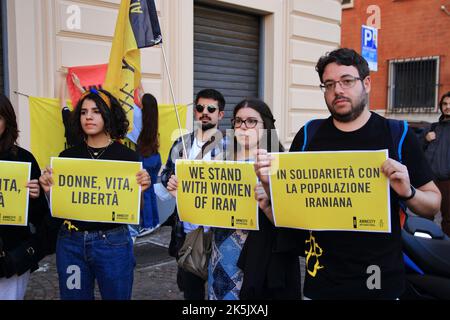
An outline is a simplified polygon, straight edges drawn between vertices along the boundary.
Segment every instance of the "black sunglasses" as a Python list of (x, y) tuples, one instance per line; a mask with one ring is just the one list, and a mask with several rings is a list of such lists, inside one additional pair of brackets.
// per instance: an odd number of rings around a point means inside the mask
[(204, 106), (199, 104), (195, 104), (197, 105), (195, 107), (197, 112), (202, 113), (204, 111), (205, 107), (206, 107), (209, 113), (214, 113), (218, 108), (217, 106), (213, 105)]

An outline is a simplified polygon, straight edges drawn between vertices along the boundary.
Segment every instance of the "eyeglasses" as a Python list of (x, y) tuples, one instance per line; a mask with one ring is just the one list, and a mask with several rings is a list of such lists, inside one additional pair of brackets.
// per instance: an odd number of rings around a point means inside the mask
[(244, 120), (240, 118), (235, 118), (231, 120), (231, 122), (234, 128), (239, 128), (243, 125), (241, 124), (245, 124), (246, 128), (251, 129), (251, 128), (255, 128), (257, 124), (261, 122), (262, 121), (259, 121), (255, 118), (248, 118)]
[(195, 107), (197, 112), (202, 113), (204, 111), (205, 107), (206, 107), (209, 113), (214, 113), (217, 109), (218, 107), (214, 105), (209, 105), (205, 106), (198, 104), (197, 103)]
[(331, 80), (324, 82), (326, 83), (320, 84), (321, 91), (325, 92), (329, 92), (334, 90), (336, 86), (336, 82), (337, 84), (338, 82), (342, 89), (349, 89), (355, 86), (355, 85), (358, 80), (362, 80), (361, 78), (357, 77), (349, 76), (345, 76), (347, 77), (344, 77), (340, 80), (335, 81)]

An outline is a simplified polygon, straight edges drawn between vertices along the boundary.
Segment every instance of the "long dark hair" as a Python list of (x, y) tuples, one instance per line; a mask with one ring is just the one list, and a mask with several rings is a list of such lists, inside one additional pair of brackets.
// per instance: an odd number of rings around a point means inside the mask
[[(275, 120), (271, 111), (267, 104), (263, 101), (257, 98), (249, 98), (243, 100), (236, 105), (233, 111), (233, 120), (235, 117), (239, 110), (243, 108), (250, 108), (254, 110), (259, 113), (263, 121), (264, 129), (266, 129), (258, 144), (261, 148), (261, 142), (267, 142), (266, 148), (268, 152), (283, 152), (284, 148), (280, 142), (277, 134), (275, 129)], [(235, 142), (235, 149), (237, 148), (237, 144)]]
[(5, 121), (5, 129), (3, 133), (0, 137), (0, 152), (4, 152), (10, 150), (14, 153), (16, 153), (17, 149), (15, 145), (18, 138), (18, 130), (15, 112), (13, 107), (10, 101), (4, 94), (0, 93), (0, 115)]
[(143, 157), (147, 157), (158, 152), (159, 148), (158, 121), (158, 103), (156, 99), (153, 95), (147, 93), (142, 96), (142, 129), (137, 141), (137, 148), (139, 152)]
[[(81, 112), (81, 106), (86, 99), (92, 100), (98, 108), (102, 116), (104, 123), (104, 130), (110, 135), (111, 139), (123, 139), (127, 133), (129, 125), (129, 123), (125, 112), (116, 98), (106, 90), (100, 89), (99, 90), (91, 89), (90, 91), (86, 92), (78, 102), (76, 107), (72, 115), (72, 125), (74, 133), (87, 137), (83, 130), (80, 122)], [(100, 95), (99, 92), (103, 93), (110, 101), (105, 101)], [(109, 102), (110, 106), (107, 106)]]

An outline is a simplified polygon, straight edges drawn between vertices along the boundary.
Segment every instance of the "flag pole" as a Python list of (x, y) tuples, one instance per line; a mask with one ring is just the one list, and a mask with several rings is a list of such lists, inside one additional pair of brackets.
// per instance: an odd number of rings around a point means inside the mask
[(185, 143), (182, 130), (181, 124), (176, 101), (173, 88), (173, 84), (171, 78), (166, 57), (163, 43), (161, 43), (161, 45), (163, 56), (164, 61), (169, 83), (170, 89), (171, 94), (174, 106), (176, 116), (179, 130), (181, 139), (182, 141), (184, 158), (187, 159), (188, 157)]

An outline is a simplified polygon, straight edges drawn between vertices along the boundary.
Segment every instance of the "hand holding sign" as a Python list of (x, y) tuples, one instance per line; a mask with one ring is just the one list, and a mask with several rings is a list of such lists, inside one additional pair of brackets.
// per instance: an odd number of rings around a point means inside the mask
[(26, 186), (29, 190), (29, 196), (34, 199), (38, 198), (40, 194), (40, 189), (39, 184), (37, 179), (33, 179), (26, 184)]
[(177, 196), (178, 180), (176, 176), (174, 175), (172, 175), (169, 180), (167, 185), (167, 189), (172, 196), (175, 197)]
[(392, 188), (399, 196), (403, 197), (407, 197), (411, 194), (410, 181), (408, 171), (406, 166), (394, 160), (389, 158), (383, 163), (381, 168), (383, 173), (389, 180)]
[(39, 182), (45, 193), (49, 193), (52, 185), (54, 184), (52, 176), (53, 171), (52, 168), (48, 167), (46, 167), (46, 168), (43, 172), (40, 178), (39, 177)]
[(275, 160), (273, 156), (268, 154), (267, 150), (263, 149), (258, 149), (257, 152), (256, 158), (256, 162), (254, 163), (254, 167), (256, 174), (264, 189), (268, 195), (270, 194), (269, 181), (269, 177), (271, 170), (272, 165), (272, 161)]
[(146, 190), (150, 187), (151, 183), (151, 180), (147, 170), (143, 169), (136, 174), (137, 182), (141, 187), (142, 192)]

